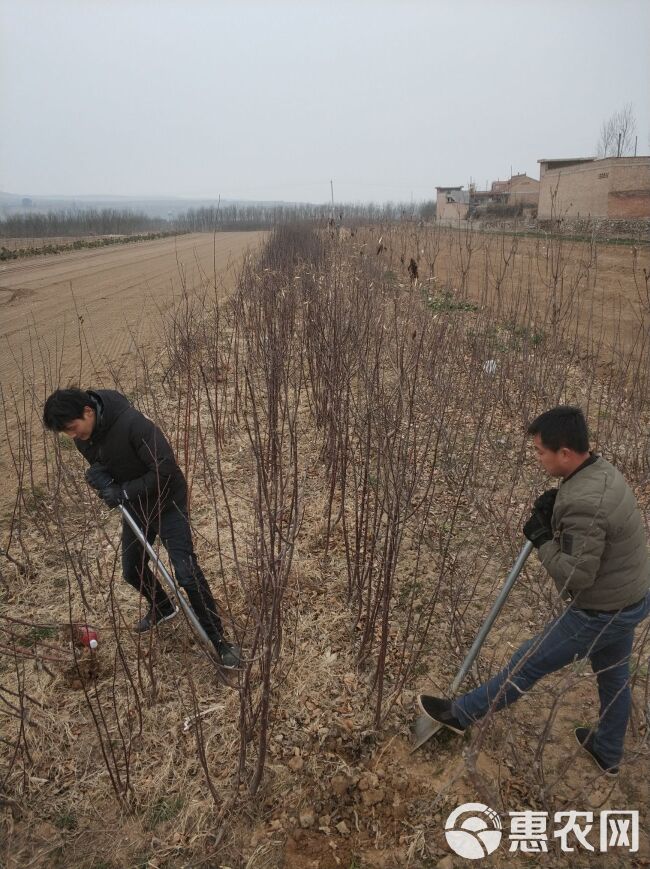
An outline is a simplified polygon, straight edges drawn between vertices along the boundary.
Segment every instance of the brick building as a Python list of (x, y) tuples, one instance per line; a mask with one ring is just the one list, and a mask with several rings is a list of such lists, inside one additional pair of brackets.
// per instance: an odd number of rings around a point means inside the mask
[(518, 205), (529, 206), (537, 208), (538, 204), (540, 188), (540, 181), (523, 173), (512, 176), (507, 183), (508, 205)]
[(498, 215), (498, 208), (517, 206), (533, 209), (537, 209), (540, 182), (523, 173), (512, 176), (509, 180), (493, 182), (489, 190), (478, 190), (472, 183), (466, 191), (460, 186), (448, 187), (437, 187), (437, 216), (439, 220), (448, 221), (465, 220), (472, 217), (478, 218), (490, 213)]
[(469, 207), (469, 191), (463, 190), (462, 186), (457, 186), (453, 187), (437, 187), (437, 220), (463, 220), (467, 218)]
[(580, 158), (546, 158), (538, 160), (540, 167), (540, 181), (548, 170), (564, 169), (570, 167), (583, 163), (593, 162), (596, 158), (592, 157), (584, 157)]
[(540, 160), (540, 184), (538, 218), (544, 219), (565, 217), (627, 219), (650, 218), (650, 156), (643, 157), (575, 158), (553, 160), (547, 159)]

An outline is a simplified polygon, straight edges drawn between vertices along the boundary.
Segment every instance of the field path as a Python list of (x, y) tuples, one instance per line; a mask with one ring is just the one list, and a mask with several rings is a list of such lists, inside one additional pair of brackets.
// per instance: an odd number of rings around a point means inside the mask
[[(102, 375), (125, 366), (132, 370), (134, 342), (139, 348), (153, 346), (159, 336), (159, 311), (165, 312), (186, 288), (189, 293), (205, 286), (215, 286), (226, 294), (234, 285), (237, 269), (246, 250), (257, 250), (267, 234), (262, 232), (236, 232), (187, 235), (0, 263), (0, 379), (5, 409), (22, 400), (26, 389), (33, 387), (40, 403), (50, 387), (74, 382), (80, 385), (102, 385)], [(4, 448), (0, 448), (0, 470), (6, 457)]]

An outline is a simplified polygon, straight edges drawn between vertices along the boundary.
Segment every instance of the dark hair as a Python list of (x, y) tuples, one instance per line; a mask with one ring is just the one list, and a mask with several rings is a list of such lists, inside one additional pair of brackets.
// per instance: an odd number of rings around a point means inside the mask
[(75, 388), (58, 389), (49, 396), (45, 403), (43, 413), (43, 423), (47, 429), (58, 432), (63, 431), (70, 422), (83, 417), (85, 407), (94, 407), (93, 400), (88, 392)]
[(556, 452), (563, 447), (568, 448), (579, 453), (589, 452), (589, 435), (586, 420), (580, 408), (572, 406), (558, 406), (541, 414), (529, 425), (527, 430), (529, 435), (540, 435), (542, 443), (546, 448)]

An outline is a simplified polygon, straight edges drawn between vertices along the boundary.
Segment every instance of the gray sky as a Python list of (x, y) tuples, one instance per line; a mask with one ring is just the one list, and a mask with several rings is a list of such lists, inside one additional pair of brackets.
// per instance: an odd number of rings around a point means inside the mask
[(448, 2), (405, 0), (305, 0), (290, 2), (239, 0), (0, 0), (0, 191), (25, 194), (175, 195), (324, 202), (330, 198), (330, 178), (338, 201), (432, 199), (436, 185), (466, 184), (471, 176), (480, 185), (522, 170), (538, 178), (538, 157), (592, 155), (602, 120), (630, 101), (636, 112), (640, 154), (650, 151), (650, 2), (631, 0), (455, 0)]

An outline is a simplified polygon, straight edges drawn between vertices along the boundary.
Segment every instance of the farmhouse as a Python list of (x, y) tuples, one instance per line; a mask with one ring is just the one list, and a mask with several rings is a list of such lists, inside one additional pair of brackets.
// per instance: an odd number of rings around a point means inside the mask
[(540, 182), (522, 173), (513, 176), (505, 181), (494, 181), (489, 190), (479, 190), (471, 183), (467, 191), (460, 187), (437, 187), (437, 218), (444, 221), (456, 221), (484, 215), (489, 209), (507, 206), (520, 206), (533, 209), (537, 209)]
[(456, 186), (452, 187), (437, 187), (437, 218), (440, 220), (462, 220), (467, 218), (470, 200), (468, 191), (463, 190), (462, 186)]
[(511, 176), (508, 180), (492, 182), (489, 190), (481, 191), (470, 188), (470, 213), (479, 216), (484, 209), (491, 206), (505, 206), (509, 208), (520, 206), (530, 209), (537, 209), (540, 182), (524, 173)]
[(508, 195), (507, 202), (508, 205), (516, 205), (529, 206), (537, 208), (538, 204), (540, 187), (540, 181), (531, 177), (524, 173), (520, 173), (512, 176), (507, 183), (506, 191)]
[(540, 219), (567, 217), (625, 219), (650, 218), (650, 156), (632, 157), (544, 159), (538, 161), (540, 165), (540, 185), (538, 215)]
[(497, 213), (506, 206), (537, 212), (538, 219), (563, 218), (602, 218), (631, 220), (650, 219), (650, 156), (633, 157), (609, 157), (601, 159), (590, 157), (545, 158), (538, 161), (540, 168), (540, 179), (536, 180), (524, 173), (513, 175), (509, 180), (493, 182), (489, 190), (477, 190), (472, 184), (467, 191), (460, 187), (437, 187), (438, 218), (442, 220), (463, 220)]

